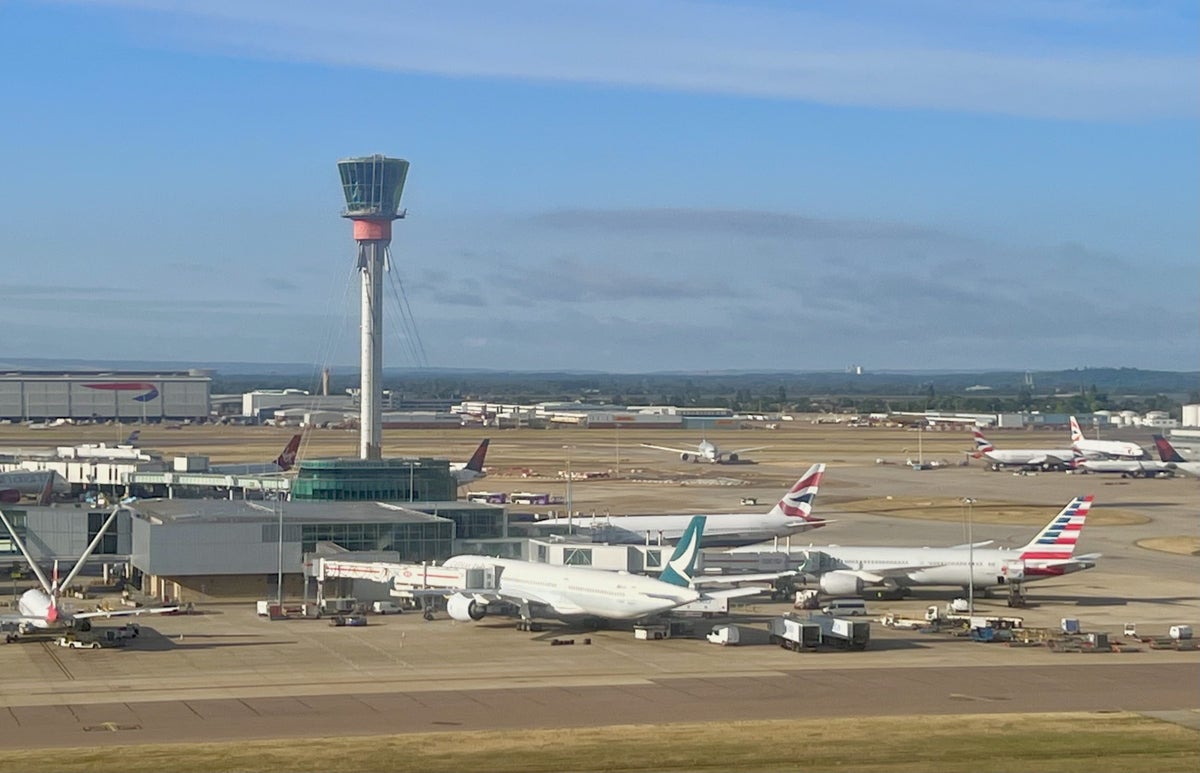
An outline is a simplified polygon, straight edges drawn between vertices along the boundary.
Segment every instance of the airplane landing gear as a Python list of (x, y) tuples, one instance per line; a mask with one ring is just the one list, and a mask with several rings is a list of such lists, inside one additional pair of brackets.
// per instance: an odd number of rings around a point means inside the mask
[(1013, 608), (1026, 607), (1026, 600), (1021, 585), (1018, 583), (1009, 585), (1008, 606)]

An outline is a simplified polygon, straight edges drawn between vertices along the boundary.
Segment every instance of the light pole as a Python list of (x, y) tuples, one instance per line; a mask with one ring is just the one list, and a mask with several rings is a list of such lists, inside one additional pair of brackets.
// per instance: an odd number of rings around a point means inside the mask
[(573, 517), (572, 484), (571, 453), (572, 446), (564, 444), (563, 448), (566, 452), (566, 486), (565, 493), (566, 507), (568, 511), (568, 533), (573, 535)]
[(974, 498), (966, 497), (962, 500), (967, 508), (967, 530), (968, 552), (968, 612), (969, 616), (974, 616), (974, 570), (973, 553), (974, 549), (972, 523), (973, 521), (973, 505), (976, 501)]

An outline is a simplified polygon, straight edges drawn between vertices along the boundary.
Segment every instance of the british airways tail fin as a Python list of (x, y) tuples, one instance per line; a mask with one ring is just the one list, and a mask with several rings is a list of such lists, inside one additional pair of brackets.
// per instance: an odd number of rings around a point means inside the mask
[(1156, 434), (1152, 436), (1156, 447), (1159, 453), (1161, 461), (1178, 463), (1186, 461), (1166, 438), (1161, 435)]
[(280, 455), (274, 461), (281, 471), (288, 471), (295, 465), (302, 436), (302, 434), (295, 434), (289, 441)]
[(822, 462), (811, 466), (775, 506), (769, 515), (780, 515), (796, 519), (798, 524), (807, 522), (813, 528), (824, 525), (824, 519), (812, 516), (813, 504), (826, 467)]
[(706, 516), (694, 516), (678, 542), (674, 551), (665, 568), (659, 576), (659, 580), (676, 586), (689, 587), (694, 579), (694, 572), (706, 520)]
[(490, 441), (491, 440), (485, 437), (480, 444), (464, 467), (464, 469), (482, 474), (486, 455)]
[(1022, 548), (1020, 558), (1025, 559), (1066, 559), (1072, 556), (1093, 500), (1093, 495), (1073, 499), (1054, 519), (1043, 528), (1035, 538)]
[(136, 445), (140, 437), (140, 430), (134, 429), (129, 435), (126, 439), (123, 444), (126, 445)]
[(1073, 444), (1084, 440), (1085, 438), (1076, 419), (1073, 415), (1069, 417), (1071, 437), (1071, 441)]
[(973, 433), (975, 448), (973, 455), (974, 458), (982, 458), (983, 454), (993, 451), (994, 447), (986, 438), (979, 429), (975, 429)]

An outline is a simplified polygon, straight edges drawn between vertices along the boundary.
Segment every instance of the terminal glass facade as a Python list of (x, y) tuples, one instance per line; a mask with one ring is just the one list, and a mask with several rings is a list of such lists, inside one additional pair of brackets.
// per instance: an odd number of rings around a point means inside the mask
[(394, 459), (372, 460), (348, 459), (320, 459), (301, 462), (296, 480), (292, 484), (291, 495), (293, 500), (410, 502), (423, 501), (451, 501), (457, 498), (457, 483), (450, 473), (448, 461), (431, 459)]
[(440, 560), (452, 554), (452, 539), (453, 523), (444, 521), (415, 523), (333, 523), (301, 525), (301, 549), (305, 554), (315, 551), (317, 541), (328, 541), (352, 551), (397, 551), (403, 561), (415, 561)]

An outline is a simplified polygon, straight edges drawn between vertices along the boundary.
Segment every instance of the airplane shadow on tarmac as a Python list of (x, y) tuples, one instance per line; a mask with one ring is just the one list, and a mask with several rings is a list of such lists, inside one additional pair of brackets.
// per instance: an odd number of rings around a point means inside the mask
[[(298, 644), (297, 640), (264, 639), (254, 634), (221, 635), (207, 634), (187, 634), (176, 637), (169, 637), (157, 632), (143, 627), (139, 636), (128, 643), (126, 649), (136, 651), (156, 651), (154, 652), (265, 646), (274, 646)], [(207, 641), (211, 639), (254, 639), (254, 641)]]

